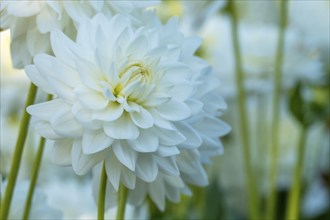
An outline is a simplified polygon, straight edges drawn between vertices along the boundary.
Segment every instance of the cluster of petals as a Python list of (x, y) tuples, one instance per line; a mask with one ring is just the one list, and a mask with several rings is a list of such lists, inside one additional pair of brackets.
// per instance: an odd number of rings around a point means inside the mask
[(140, 24), (144, 9), (149, 6), (154, 5), (157, 1), (121, 1), (91, 0), (82, 1), (70, 0), (66, 1), (56, 0), (26, 0), (22, 1), (2, 1), (0, 6), (1, 12), (0, 26), (1, 30), (10, 29), (12, 42), (11, 46), (13, 65), (17, 68), (22, 68), (26, 65), (31, 64), (33, 57), (39, 53), (45, 53), (52, 54), (52, 51), (49, 40), (51, 30), (59, 29), (66, 33), (71, 39), (75, 39), (76, 34), (76, 30), (79, 25), (84, 19), (93, 17), (96, 13), (102, 13), (108, 16), (113, 16), (118, 13), (123, 13), (129, 15), (134, 20), (136, 24)]
[(170, 20), (166, 25), (162, 25), (154, 14), (151, 18), (152, 24), (137, 28), (130, 16), (118, 15), (109, 18), (102, 14), (98, 14), (91, 19), (87, 20), (79, 26), (76, 43), (59, 30), (51, 32), (51, 45), (55, 56), (40, 54), (34, 57), (34, 64), (24, 68), (31, 81), (46, 92), (54, 95), (54, 100), (30, 106), (27, 111), (34, 117), (32, 123), (37, 131), (43, 136), (54, 141), (53, 154), (55, 163), (72, 166), (77, 174), (85, 174), (98, 164), (104, 163), (109, 183), (115, 193), (121, 183), (131, 190), (133, 204), (139, 204), (149, 194), (159, 208), (163, 209), (165, 196), (172, 201), (177, 201), (186, 184), (207, 185), (207, 176), (202, 164), (208, 162), (210, 157), (222, 152), (220, 137), (229, 132), (229, 128), (219, 117), (227, 106), (217, 90), (219, 85), (209, 65), (193, 55), (200, 43), (199, 38), (185, 38), (177, 29), (177, 19)]

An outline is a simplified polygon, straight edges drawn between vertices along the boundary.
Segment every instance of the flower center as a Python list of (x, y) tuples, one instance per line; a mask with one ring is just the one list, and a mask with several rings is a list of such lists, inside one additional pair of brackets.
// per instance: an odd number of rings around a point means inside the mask
[(120, 77), (122, 82), (126, 84), (126, 85), (134, 81), (144, 82), (145, 83), (149, 81), (150, 79), (150, 74), (149, 70), (145, 67), (138, 63), (133, 63), (135, 64), (128, 65), (124, 70), (120, 72), (119, 77)]

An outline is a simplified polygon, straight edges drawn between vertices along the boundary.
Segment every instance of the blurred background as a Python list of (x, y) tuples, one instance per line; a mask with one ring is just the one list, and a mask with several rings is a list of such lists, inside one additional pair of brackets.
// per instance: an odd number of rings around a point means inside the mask
[[(291, 0), (288, 4), (288, 14), (287, 25), (284, 35), (284, 48), (280, 97), (279, 132), (276, 136), (278, 144), (277, 166), (278, 170), (275, 192), (277, 196), (276, 211), (276, 219), (284, 219), (289, 193), (292, 189), (292, 181), (297, 158), (301, 130), (306, 129), (304, 158), (301, 166), (302, 174), (299, 179), (302, 189), (300, 200), (300, 219), (322, 220), (330, 218), (330, 62), (330, 0)], [(182, 196), (179, 204), (168, 203), (165, 212), (161, 212), (152, 204), (146, 204), (141, 207), (127, 207), (127, 218), (176, 219), (248, 219), (248, 203), (242, 134), (240, 128), (241, 122), (239, 116), (238, 96), (235, 81), (235, 63), (230, 18), (227, 2), (223, 0), (215, 1), (206, 1), (162, 1), (156, 9), (161, 20), (165, 22), (173, 16), (178, 16), (180, 20), (180, 29), (186, 36), (197, 35), (203, 39), (203, 43), (195, 54), (209, 61), (222, 83), (220, 89), (228, 104), (228, 110), (223, 117), (232, 127), (232, 132), (223, 139), (224, 154), (213, 159), (211, 166), (207, 167), (209, 175), (210, 185), (204, 188), (193, 187), (193, 197)], [(269, 181), (272, 160), (273, 122), (272, 117), (275, 63), (281, 14), (279, 0), (243, 0), (237, 2), (237, 11), (239, 26), (239, 40), (245, 78), (244, 86), (247, 103), (248, 135), (250, 139), (250, 152), (257, 198), (260, 204), (259, 209), (261, 213), (265, 213), (270, 190)], [(97, 209), (92, 194), (91, 175), (81, 177), (74, 174), (71, 167), (58, 167), (50, 161), (51, 147), (46, 146), (38, 183), (41, 197), (45, 197), (47, 206), (52, 211), (61, 211), (65, 219), (88, 219), (95, 218)], [(17, 135), (19, 123), (23, 110), (28, 89), (30, 83), (23, 70), (16, 70), (12, 68), (10, 53), (10, 32), (2, 31), (1, 36), (1, 162), (0, 168), (2, 180), (7, 177)], [(37, 148), (39, 137), (31, 129), (23, 156), (19, 179), (23, 183), (29, 180), (31, 168)], [(20, 199), (24, 193), (17, 192), (13, 200), (24, 204), (25, 199)], [(114, 217), (115, 209), (110, 209), (105, 216)], [(37, 102), (45, 99), (46, 95), (39, 92)]]

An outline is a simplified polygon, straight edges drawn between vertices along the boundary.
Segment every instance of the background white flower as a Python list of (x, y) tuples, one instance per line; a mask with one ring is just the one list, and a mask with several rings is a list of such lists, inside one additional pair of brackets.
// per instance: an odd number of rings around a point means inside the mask
[[(278, 28), (274, 25), (260, 25), (245, 23), (241, 23), (239, 31), (243, 66), (246, 76), (246, 88), (250, 91), (269, 91), (272, 85), (276, 49), (278, 34)], [(290, 88), (293, 84), (299, 80), (318, 82), (323, 79), (323, 71), (320, 56), (320, 49), (306, 37), (302, 37), (293, 29), (288, 28), (285, 37), (285, 55), (283, 67), (283, 87)], [(226, 82), (224, 87), (222, 88), (227, 95), (232, 95), (235, 89), (234, 85), (235, 79), (234, 80), (235, 63), (232, 46), (230, 24), (229, 19), (224, 16), (214, 16), (209, 20), (201, 31), (201, 35), (205, 38), (206, 45), (209, 49), (205, 55), (215, 67), (220, 78), (224, 82)], [(215, 29), (222, 31), (214, 32)]]
[(32, 0), (27, 0), (23, 1), (1, 1), (1, 19), (0, 28), (3, 30), (10, 29), (12, 41), (11, 46), (13, 65), (17, 68), (22, 68), (26, 65), (31, 64), (34, 56), (39, 53), (43, 53), (52, 54), (50, 43), (50, 32), (58, 28), (68, 35), (71, 39), (75, 39), (76, 33), (76, 29), (86, 18), (90, 18), (100, 11), (108, 16), (112, 16), (118, 13), (124, 13), (130, 16), (134, 20), (136, 25), (142, 25), (141, 18), (145, 17), (143, 12), (146, 7), (156, 4), (159, 1), (116, 1), (96, 0), (78, 1), (40, 0), (36, 1)]
[[(60, 211), (48, 205), (46, 196), (42, 189), (37, 187), (33, 196), (31, 208), (29, 217), (32, 219), (61, 219), (63, 215)], [(9, 214), (9, 219), (21, 219), (24, 211), (25, 202), (29, 187), (29, 181), (20, 181), (15, 188), (13, 199), (12, 201), (13, 205)], [(6, 187), (6, 182), (1, 185), (3, 188), (1, 189), (2, 193)]]
[(130, 189), (134, 189), (139, 182), (150, 182), (157, 181), (157, 176), (162, 175), (183, 178), (185, 182), (197, 185), (207, 185), (207, 177), (200, 161), (208, 163), (208, 157), (221, 153), (221, 146), (218, 138), (229, 131), (228, 126), (217, 118), (226, 105), (215, 89), (218, 85), (209, 66), (204, 61), (192, 55), (200, 43), (198, 38), (186, 38), (178, 32), (176, 20), (172, 20), (165, 25), (158, 23), (152, 28), (143, 27), (136, 29), (128, 18), (118, 14), (108, 21), (101, 13), (91, 20), (81, 25), (78, 32), (76, 44), (59, 31), (52, 32), (51, 37), (52, 47), (56, 57), (43, 54), (36, 56), (34, 60), (35, 65), (26, 66), (26, 71), (30, 79), (42, 89), (58, 96), (54, 100), (29, 107), (28, 112), (34, 116), (34, 126), (42, 136), (55, 140), (53, 156), (58, 163), (66, 165), (71, 163), (76, 173), (85, 174), (94, 166), (104, 160), (108, 178), (116, 191), (120, 181)]

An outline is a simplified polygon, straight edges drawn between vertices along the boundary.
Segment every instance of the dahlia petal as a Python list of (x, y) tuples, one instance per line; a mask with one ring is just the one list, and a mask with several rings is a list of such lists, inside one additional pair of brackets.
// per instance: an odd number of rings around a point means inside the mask
[(200, 113), (203, 109), (204, 103), (200, 101), (192, 99), (188, 99), (187, 101), (186, 99), (186, 104), (188, 105), (192, 112), (191, 111), (192, 115), (194, 115)]
[(203, 150), (203, 152), (207, 151), (212, 152), (216, 155), (217, 154), (222, 154), (224, 149), (223, 150), (223, 146), (219, 138), (211, 138), (205, 135), (202, 136), (203, 140), (203, 144), (201, 150)]
[(124, 110), (123, 106), (117, 102), (109, 102), (109, 103), (106, 108), (93, 114), (92, 118), (104, 121), (114, 121), (116, 120), (123, 114)]
[(141, 130), (138, 138), (134, 140), (127, 140), (127, 141), (131, 148), (138, 152), (153, 152), (157, 150), (159, 143), (159, 139), (157, 135), (151, 130)]
[(137, 161), (136, 166), (136, 173), (138, 177), (144, 181), (148, 182), (152, 182), (156, 179), (158, 172), (158, 167), (156, 162), (152, 156), (147, 154), (145, 155), (140, 154)]
[(146, 52), (148, 49), (148, 43), (147, 39), (144, 35), (140, 35), (133, 40), (128, 47), (128, 51), (132, 52), (131, 56), (133, 60), (134, 59), (141, 59), (145, 56)]
[(171, 89), (170, 93), (174, 95), (177, 100), (182, 101), (186, 100), (187, 98), (191, 96), (193, 91), (194, 87), (191, 83), (191, 82), (186, 81), (188, 82), (182, 83), (178, 83)]
[(170, 186), (167, 184), (165, 184), (165, 188), (166, 196), (171, 202), (178, 203), (180, 200), (180, 190), (178, 188), (171, 186)]
[(151, 114), (147, 110), (142, 107), (140, 107), (140, 111), (138, 112), (135, 111), (131, 112), (130, 113), (131, 118), (134, 123), (139, 127), (145, 129), (149, 128), (153, 126), (153, 118)]
[(194, 126), (200, 133), (205, 134), (206, 134), (211, 137), (219, 137), (223, 136), (228, 133), (231, 129), (229, 125), (228, 125), (224, 122), (216, 117), (210, 116), (209, 115), (204, 117), (203, 121), (202, 121)]
[(55, 133), (55, 132), (52, 128), (50, 123), (46, 121), (38, 120), (37, 121), (34, 117), (33, 119), (32, 117), (31, 124), (33, 124), (34, 129), (38, 131), (39, 135), (45, 138), (52, 140), (60, 139), (62, 137)]
[(44, 75), (40, 73), (34, 65), (29, 65), (25, 67), (25, 71), (30, 80), (36, 85), (47, 93), (55, 94), (53, 93), (55, 93), (53, 89), (50, 87), (48, 81), (42, 76)]
[(39, 3), (38, 2), (30, 1), (18, 1), (14, 3), (16, 4), (9, 4), (7, 8), (8, 14), (10, 14), (19, 17), (29, 17), (34, 15), (40, 12), (41, 8)]
[(75, 172), (79, 175), (83, 175), (88, 173), (97, 163), (101, 162), (104, 158), (104, 154), (101, 152), (91, 155), (87, 155), (82, 152), (82, 144), (81, 140), (75, 140), (72, 147), (72, 153), (71, 151), (72, 159), (72, 166)]
[(38, 118), (43, 120), (48, 121), (54, 116), (54, 112), (55, 112), (60, 108), (64, 108), (68, 109), (69, 107), (63, 100), (59, 99), (55, 99), (49, 101), (32, 105), (28, 107), (27, 108), (27, 112), (32, 115)]
[(180, 175), (180, 171), (179, 170), (176, 162), (175, 157), (158, 157), (156, 161), (157, 161), (158, 167), (161, 172), (167, 175), (178, 176)]
[(54, 53), (56, 57), (65, 63), (66, 63), (72, 66), (76, 66), (75, 65), (77, 54), (82, 55), (80, 56), (87, 55), (87, 52), (78, 47), (75, 43), (62, 32), (58, 30), (55, 30), (51, 32), (51, 46)]
[(139, 135), (139, 130), (137, 126), (133, 123), (127, 113), (124, 113), (120, 118), (115, 121), (104, 123), (104, 130), (107, 135), (115, 139), (136, 139)]
[(34, 28), (29, 30), (28, 30), (26, 34), (26, 43), (29, 53), (33, 56), (40, 53), (49, 53), (50, 51), (49, 34), (42, 34), (36, 29), (38, 28)]
[(90, 3), (95, 10), (96, 12), (100, 12), (102, 10), (104, 3), (104, 1), (90, 1)]
[(133, 171), (135, 171), (135, 166), (137, 158), (137, 152), (131, 149), (126, 142), (122, 141), (117, 141), (113, 144), (112, 148), (114, 153), (119, 161), (128, 168)]
[(76, 62), (76, 67), (80, 77), (83, 83), (90, 88), (97, 91), (102, 92), (101, 86), (98, 83), (104, 79), (104, 77), (100, 69), (92, 63), (88, 61), (83, 59)]
[(45, 33), (49, 32), (52, 30), (53, 30), (58, 27), (58, 25), (55, 12), (51, 10), (50, 10), (46, 7), (44, 8), (43, 8), (37, 16), (36, 19), (37, 26), (39, 31), (44, 34)]
[(165, 191), (164, 182), (160, 179), (156, 179), (156, 181), (152, 184), (149, 185), (149, 194), (151, 198), (153, 201), (161, 211), (164, 211), (165, 207)]
[(72, 113), (75, 117), (76, 118), (81, 122), (85, 122), (90, 121), (92, 120), (91, 111), (91, 110), (85, 108), (80, 102), (77, 102), (73, 104), (72, 109)]
[(64, 166), (69, 165), (71, 165), (71, 158), (72, 144), (73, 144), (72, 140), (68, 139), (63, 139), (61, 140), (56, 140), (52, 149), (51, 159), (55, 164)]
[(162, 117), (168, 120), (172, 121), (176, 121), (183, 120), (189, 117), (191, 113), (191, 111), (189, 107), (184, 103), (172, 98), (169, 102), (164, 103), (157, 107), (157, 110)]
[(106, 172), (109, 180), (112, 185), (117, 192), (119, 187), (121, 169), (121, 165), (119, 161), (117, 159), (114, 154), (110, 154), (105, 161), (106, 168)]
[[(71, 82), (66, 81), (67, 77), (60, 77), (58, 72), (62, 72), (62, 69), (58, 69), (56, 65), (53, 65), (58, 63), (56, 58), (46, 54), (38, 54), (33, 58), (36, 67), (40, 73), (44, 76), (48, 83), (48, 85), (58, 96), (72, 100), (73, 98), (72, 89), (72, 84), (69, 83)], [(67, 78), (70, 79), (70, 77)]]
[(86, 87), (83, 86), (75, 90), (77, 97), (82, 104), (89, 108), (93, 110), (101, 110), (105, 108), (108, 104), (109, 102), (100, 92), (90, 89)]
[(164, 103), (168, 102), (171, 98), (172, 97), (167, 94), (159, 93), (152, 93), (146, 100), (144, 103), (144, 105), (152, 107), (157, 106)]
[(147, 193), (147, 184), (144, 182), (138, 179), (137, 179), (135, 188), (140, 190), (134, 190), (130, 191), (128, 199), (131, 204), (142, 205), (146, 197)]
[[(182, 171), (182, 174), (181, 172), (182, 177), (186, 182), (199, 186), (204, 186), (208, 185), (208, 180), (207, 175), (205, 171), (200, 162), (199, 161), (197, 165), (197, 162), (195, 167), (194, 165), (194, 172), (186, 172)], [(184, 169), (183, 167), (182, 169)], [(181, 168), (180, 169), (181, 171)]]
[[(179, 83), (186, 82), (187, 78), (188, 80), (191, 74), (192, 76), (191, 70), (190, 68), (180, 63), (175, 63), (171, 64), (167, 64), (169, 65), (166, 69), (163, 79), (168, 81), (170, 82), (174, 82), (172, 81)], [(183, 90), (182, 92), (184, 92)]]
[(165, 145), (171, 146), (175, 146), (184, 142), (186, 139), (179, 131), (175, 131), (162, 129), (157, 129), (156, 132), (159, 137), (160, 143), (160, 144)]
[(166, 175), (164, 179), (165, 182), (172, 187), (179, 188), (181, 188), (185, 187), (185, 184), (180, 176), (170, 176)]
[(161, 128), (164, 128), (168, 130), (174, 130), (175, 132), (176, 128), (171, 121), (169, 121), (161, 117), (158, 112), (154, 111), (155, 110), (150, 110), (151, 113), (154, 120), (154, 124)]
[(99, 130), (95, 132), (85, 133), (84, 132), (82, 139), (82, 143), (83, 153), (86, 154), (93, 154), (103, 150), (108, 147), (112, 144), (114, 140), (106, 135), (104, 134), (103, 130)]
[(83, 131), (81, 126), (74, 117), (70, 111), (63, 109), (63, 111), (58, 113), (54, 115), (50, 122), (52, 127), (57, 134), (63, 137), (72, 138), (79, 137), (81, 136)]
[(135, 188), (136, 182), (136, 175), (131, 171), (127, 169), (126, 171), (125, 169), (125, 171), (120, 174), (122, 174), (121, 179), (124, 185), (128, 188), (133, 190)]
[(195, 129), (194, 129), (186, 123), (184, 122), (179, 122), (181, 123), (177, 123), (176, 126), (186, 139), (181, 145), (180, 143), (180, 147), (190, 149), (197, 148), (201, 146), (203, 141), (202, 140), (201, 136), (197, 133)]
[[(25, 42), (26, 38), (26, 35), (23, 34), (15, 38), (13, 37), (12, 36), (12, 41), (10, 45), (12, 62), (14, 67), (20, 69), (24, 68), (27, 64), (28, 65), (32, 63), (32, 57), (28, 50), (27, 46)], [(15, 31), (11, 32), (14, 36)]]
[[(82, 21), (92, 15), (94, 12), (93, 8), (90, 5), (89, 7), (89, 2), (83, 2), (85, 1), (80, 2), (76, 1), (63, 1), (63, 5), (66, 11), (69, 15), (74, 21)], [(84, 7), (82, 7), (78, 4), (82, 4), (85, 3)]]
[(164, 146), (160, 145), (158, 148), (157, 152), (156, 153), (158, 156), (163, 157), (173, 156), (178, 154), (180, 153), (179, 149), (175, 146)]

